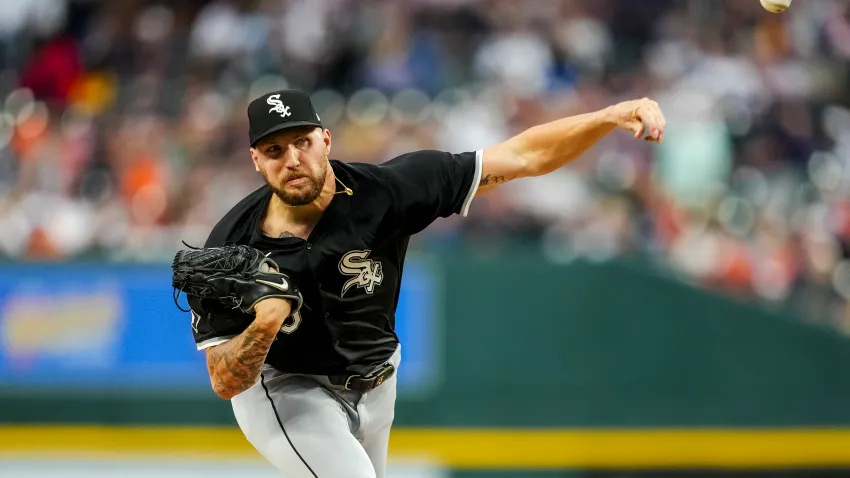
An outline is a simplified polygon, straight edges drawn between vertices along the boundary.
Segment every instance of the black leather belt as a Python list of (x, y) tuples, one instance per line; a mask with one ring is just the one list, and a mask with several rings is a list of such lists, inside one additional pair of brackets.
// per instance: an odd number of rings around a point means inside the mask
[(376, 388), (381, 385), (395, 373), (395, 367), (391, 364), (387, 364), (366, 375), (355, 374), (351, 375), (330, 376), (329, 379), (332, 384), (341, 386), (347, 391), (356, 391), (362, 393), (368, 392)]

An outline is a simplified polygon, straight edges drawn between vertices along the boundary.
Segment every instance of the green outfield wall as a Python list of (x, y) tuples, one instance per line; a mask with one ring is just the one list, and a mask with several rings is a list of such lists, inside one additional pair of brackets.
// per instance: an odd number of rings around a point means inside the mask
[[(847, 338), (829, 329), (809, 326), (789, 315), (754, 305), (723, 299), (665, 277), (639, 262), (549, 264), (538, 255), (521, 253), (482, 258), (460, 252), (429, 259), (440, 283), (438, 342), (441, 348), (439, 385), (424, 395), (405, 395), (398, 400), (397, 425), (413, 427), (727, 427), (778, 426), (850, 426), (850, 343)], [(70, 423), (232, 425), (230, 406), (206, 390), (180, 394), (139, 390), (128, 392), (40, 388), (8, 389), (0, 390), (0, 420), (7, 423)]]

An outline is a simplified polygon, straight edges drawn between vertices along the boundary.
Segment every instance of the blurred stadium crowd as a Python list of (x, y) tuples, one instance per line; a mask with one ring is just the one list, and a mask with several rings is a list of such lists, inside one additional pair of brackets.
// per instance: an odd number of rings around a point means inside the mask
[(784, 15), (768, 15), (755, 1), (731, 0), (342, 0), (166, 1), (2, 0), (0, 10), (0, 255), (15, 260), (90, 258), (136, 261), (169, 260), (179, 242), (202, 243), (211, 227), (238, 199), (262, 183), (249, 161), (245, 107), (252, 96), (283, 85), (308, 89), (334, 140), (333, 159), (380, 162), (407, 151), (432, 148), (459, 152), (483, 148), (539, 123), (642, 96), (653, 96), (665, 109), (669, 130), (661, 147), (635, 142), (627, 132), (615, 133), (577, 163), (548, 176), (516, 182), (476, 200), (469, 217), (441, 220), (414, 242), (418, 249), (435, 249), (469, 241), (502, 251), (521, 243), (539, 246), (554, 260), (567, 261), (579, 256), (598, 261), (629, 254), (645, 255), (686, 280), (745, 298), (804, 307), (807, 317), (850, 331), (845, 303), (850, 294), (850, 3), (830, 0), (798, 2)]

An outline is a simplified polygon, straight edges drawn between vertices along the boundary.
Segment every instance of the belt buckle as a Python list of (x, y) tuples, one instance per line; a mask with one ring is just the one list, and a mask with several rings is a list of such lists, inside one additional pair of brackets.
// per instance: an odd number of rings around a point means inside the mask
[(358, 374), (353, 374), (355, 375), (350, 375), (346, 380), (344, 384), (344, 390), (349, 391), (351, 391), (350, 384), (351, 380), (355, 378), (361, 378), (362, 376)]

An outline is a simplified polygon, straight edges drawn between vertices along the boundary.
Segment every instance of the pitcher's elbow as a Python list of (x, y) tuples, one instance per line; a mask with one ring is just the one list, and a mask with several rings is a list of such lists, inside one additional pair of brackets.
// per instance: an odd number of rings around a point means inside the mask
[(220, 398), (224, 400), (229, 400), (233, 398), (238, 393), (235, 393), (232, 387), (227, 386), (220, 380), (216, 380), (216, 377), (211, 377), (211, 382), (212, 388), (215, 394)]
[(228, 401), (237, 395), (230, 391), (224, 390), (215, 390), (214, 388), (214, 391), (218, 397), (224, 400)]

